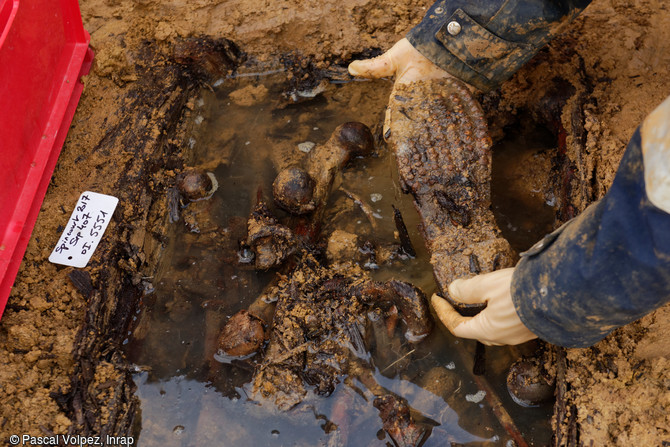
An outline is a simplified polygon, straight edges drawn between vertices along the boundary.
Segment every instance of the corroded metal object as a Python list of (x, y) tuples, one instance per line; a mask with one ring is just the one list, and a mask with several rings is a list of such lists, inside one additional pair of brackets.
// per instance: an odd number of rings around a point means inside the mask
[(444, 296), (448, 299), (447, 286), (456, 278), (467, 277), (514, 265), (516, 255), (506, 240), (502, 238), (491, 209), (490, 189), (491, 173), (491, 141), (481, 109), (464, 84), (451, 78), (396, 85), (389, 104), (390, 133), (386, 138), (395, 153), (403, 192), (412, 194), (415, 205), (422, 219), (422, 232), (429, 251), (435, 277)]

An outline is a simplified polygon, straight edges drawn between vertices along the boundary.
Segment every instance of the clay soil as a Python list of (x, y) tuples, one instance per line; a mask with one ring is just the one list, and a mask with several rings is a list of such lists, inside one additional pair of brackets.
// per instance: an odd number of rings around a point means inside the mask
[[(249, 70), (285, 68), (288, 60), (297, 65), (286, 77), (296, 76), (303, 69), (340, 71), (352, 58), (388, 48), (420, 20), (429, 2), (362, 0), (269, 0), (253, 2), (242, 0), (81, 0), (82, 16), (97, 55), (92, 72), (84, 79), (85, 89), (0, 326), (0, 439), (4, 442), (13, 434), (132, 434), (133, 413), (138, 408), (121, 345), (133, 313), (142, 295), (143, 279), (152, 276), (166, 220), (166, 195), (176, 171), (188, 160), (189, 150), (180, 137), (186, 135), (197, 88), (214, 80), (177, 72), (171, 60), (176, 42), (191, 36), (230, 40), (246, 55), (226, 45), (230, 58), (219, 69), (221, 78), (245, 59)], [(559, 199), (556, 226), (605, 194), (628, 140), (645, 115), (670, 94), (670, 8), (664, 0), (596, 0), (573, 25), (497, 91), (481, 97), (494, 131), (514, 121), (523, 109), (541, 121), (551, 121), (541, 106), (548, 103), (566, 136), (553, 160), (553, 174), (543, 185)], [(616, 332), (592, 348), (568, 350), (559, 356), (559, 401), (554, 418), (556, 445), (667, 445), (670, 441), (670, 310), (667, 306)], [(115, 195), (122, 201), (90, 266), (78, 272), (46, 261), (80, 193), (86, 190)], [(162, 85), (168, 93), (154, 96), (141, 94), (151, 85)]]

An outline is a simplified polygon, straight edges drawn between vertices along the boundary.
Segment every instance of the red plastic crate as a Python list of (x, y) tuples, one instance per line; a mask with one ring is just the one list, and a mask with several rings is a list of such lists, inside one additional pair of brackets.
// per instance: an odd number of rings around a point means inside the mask
[(21, 262), (57, 160), (83, 89), (80, 77), (88, 73), (94, 55), (89, 46), (90, 37), (83, 27), (77, 0), (0, 0), (0, 207), (3, 211), (0, 217), (0, 311), (1, 317)]

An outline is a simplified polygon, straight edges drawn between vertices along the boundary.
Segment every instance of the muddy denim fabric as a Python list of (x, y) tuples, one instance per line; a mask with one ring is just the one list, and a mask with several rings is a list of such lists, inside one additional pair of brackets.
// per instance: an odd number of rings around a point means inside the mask
[(593, 345), (615, 329), (639, 318), (670, 300), (670, 215), (652, 204), (646, 194), (640, 132), (639, 128), (629, 143), (612, 186), (604, 198), (590, 206), (581, 214), (525, 252), (515, 270), (512, 282), (512, 298), (522, 322), (534, 333), (548, 342), (567, 347), (585, 347)]
[[(414, 47), (434, 63), (453, 75), (484, 91), (494, 88), (513, 74), (579, 14), (592, 0), (438, 0), (428, 11), (422, 22), (407, 34), (407, 38)], [(449, 33), (449, 25), (453, 22), (457, 23), (458, 32)]]

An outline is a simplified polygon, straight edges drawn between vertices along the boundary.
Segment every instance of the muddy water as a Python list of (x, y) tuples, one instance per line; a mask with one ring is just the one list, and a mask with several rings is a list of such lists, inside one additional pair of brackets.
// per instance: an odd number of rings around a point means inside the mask
[(529, 116), (523, 113), (515, 125), (505, 128), (505, 137), (493, 146), (492, 193), (492, 203), (495, 216), (502, 233), (516, 251), (520, 252), (526, 250), (551, 230), (555, 222), (556, 207), (556, 199), (553, 195), (553, 188), (548, 183), (551, 178), (551, 158), (556, 156), (558, 150), (556, 138), (549, 130), (533, 121)]
[[(391, 85), (389, 81), (331, 84), (315, 98), (287, 99), (272, 76), (249, 76), (229, 81), (206, 92), (197, 107), (196, 134), (191, 142), (197, 149), (196, 165), (206, 166), (218, 178), (219, 188), (210, 200), (189, 204), (173, 227), (159, 273), (149, 281), (136, 328), (127, 343), (128, 355), (141, 371), (135, 377), (142, 410), (139, 446), (284, 446), (389, 445), (376, 409), (370, 404), (375, 397), (358, 380), (342, 381), (329, 398), (312, 397), (285, 414), (250, 399), (250, 382), (259, 357), (214, 360), (214, 343), (219, 330), (231, 314), (248, 306), (274, 276), (273, 272), (259, 273), (238, 264), (237, 243), (246, 236), (246, 218), (259, 197), (268, 199), (272, 180), (288, 159), (302, 159), (311, 143), (324, 143), (338, 124), (356, 119), (378, 129)], [(371, 351), (375, 379), (382, 386), (408, 400), (418, 420), (433, 430), (423, 446), (442, 446), (454, 443), (473, 445), (513, 445), (487, 405), (471, 374), (474, 343), (457, 339), (437, 328), (425, 342), (408, 347), (400, 335), (389, 351)], [(393, 159), (380, 146), (378, 158), (355, 160), (336, 181), (326, 217), (328, 230), (340, 228), (379, 242), (394, 242), (393, 205), (401, 209), (418, 255), (392, 267), (381, 266), (371, 272), (376, 279), (396, 278), (414, 283), (430, 295), (435, 289), (425, 250), (417, 231), (418, 218), (408, 197), (400, 193)], [(550, 406), (530, 409), (518, 407), (507, 396), (504, 385), (505, 373), (518, 351), (500, 348), (488, 350), (487, 376), (531, 445), (548, 444)], [(357, 195), (371, 208), (375, 227), (367, 215), (351, 204), (344, 190)], [(429, 390), (420, 386), (430, 374), (442, 376), (442, 384)], [(345, 407), (347, 416), (338, 418), (339, 430), (331, 420)]]

